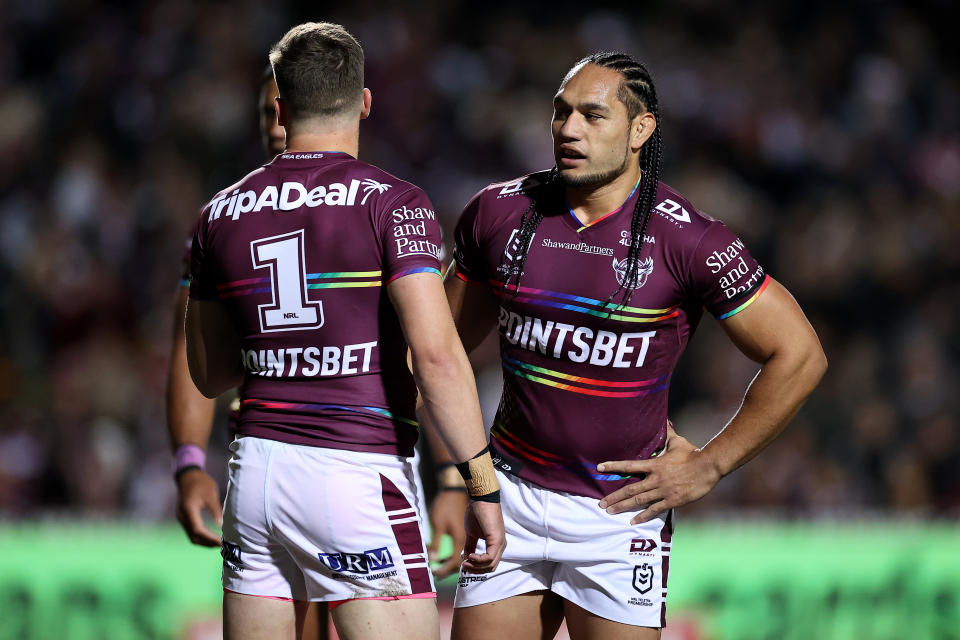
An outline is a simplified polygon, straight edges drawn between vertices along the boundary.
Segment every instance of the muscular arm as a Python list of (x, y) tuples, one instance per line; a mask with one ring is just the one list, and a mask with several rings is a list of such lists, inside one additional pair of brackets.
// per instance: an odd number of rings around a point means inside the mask
[(486, 446), (476, 387), (472, 371), (450, 316), (440, 281), (432, 274), (414, 274), (396, 280), (388, 286), (389, 296), (396, 309), (411, 352), (412, 370), (422, 397), (423, 409), (451, 455), (458, 461), (467, 460)]
[[(172, 447), (175, 452), (181, 445), (195, 445), (206, 451), (211, 433), (215, 406), (215, 401), (204, 397), (192, 382), (188, 369), (184, 325), (184, 319), (189, 291), (187, 287), (179, 287), (174, 308), (174, 330), (167, 381), (166, 399), (167, 425)], [(192, 469), (180, 475), (177, 481), (178, 491), (177, 517), (191, 541), (202, 546), (219, 546), (221, 537), (203, 524), (202, 511), (206, 508), (219, 524), (222, 519), (219, 491), (216, 481), (202, 469)]]
[(445, 291), (452, 316), (465, 351), (468, 355), (484, 340), (496, 323), (498, 305), (496, 298), (488, 285), (465, 282), (457, 276), (455, 266), (448, 269), (444, 284)]
[(184, 321), (189, 290), (185, 287), (180, 287), (175, 301), (174, 322), (174, 332), (167, 381), (166, 404), (168, 429), (173, 450), (184, 444), (194, 444), (206, 450), (211, 432), (215, 406), (215, 401), (205, 397), (199, 392), (190, 377), (187, 361)]
[[(467, 461), (487, 446), (473, 373), (453, 323), (441, 283), (433, 274), (421, 273), (402, 277), (388, 285), (388, 294), (396, 310), (407, 341), (410, 347), (411, 366), (422, 400), (422, 413), (455, 461)], [(497, 565), (505, 544), (499, 504), (471, 501), (467, 512), (466, 553), (465, 568), (473, 572), (489, 572)], [(484, 555), (473, 553), (479, 537), (486, 539), (487, 549)]]
[(726, 333), (741, 352), (763, 366), (748, 388), (741, 407), (725, 427), (704, 448), (696, 449), (685, 439), (670, 432), (666, 451), (655, 459), (609, 462), (598, 465), (599, 471), (626, 474), (646, 474), (641, 479), (605, 497), (599, 505), (610, 513), (618, 513), (648, 505), (632, 522), (646, 522), (669, 509), (697, 500), (711, 490), (720, 479), (754, 457), (778, 435), (794, 416), (818, 383), (827, 368), (826, 359), (815, 332), (789, 292), (772, 279), (767, 289), (750, 307), (721, 323)]
[[(441, 579), (459, 570), (459, 555), (464, 546), (465, 538), (463, 515), (467, 505), (466, 492), (443, 488), (459, 485), (456, 471), (450, 465), (454, 462), (420, 402), (418, 408), (418, 419), (429, 444), (437, 472), (437, 494), (430, 506), (429, 516), (433, 535), (428, 551), (433, 559), (439, 559), (442, 563), (434, 572), (437, 578)], [(445, 287), (448, 303), (466, 352), (471, 352), (485, 337), (492, 327), (495, 317), (496, 303), (487, 286), (469, 285), (455, 276), (455, 267), (446, 271)], [(443, 558), (437, 558), (441, 539), (444, 534), (451, 536), (453, 544), (451, 556)]]
[(702, 448), (702, 452), (720, 477), (727, 475), (754, 457), (774, 439), (793, 418), (820, 381), (827, 368), (827, 361), (815, 331), (790, 293), (776, 281), (772, 281), (767, 291), (750, 308), (720, 323), (724, 330), (741, 352), (763, 366), (748, 388), (740, 409), (724, 429)]

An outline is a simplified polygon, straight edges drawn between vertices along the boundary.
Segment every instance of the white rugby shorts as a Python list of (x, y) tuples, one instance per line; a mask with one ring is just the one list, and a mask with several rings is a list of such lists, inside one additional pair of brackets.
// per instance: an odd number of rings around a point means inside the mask
[[(466, 607), (493, 602), (532, 591), (549, 590), (601, 617), (634, 626), (662, 628), (665, 624), (665, 605), (672, 534), (672, 514), (636, 526), (629, 522), (639, 511), (610, 515), (598, 507), (598, 499), (545, 489), (498, 470), (507, 545), (497, 569), (488, 575), (461, 572), (454, 607)], [(484, 542), (479, 540), (478, 552), (484, 549)]]
[(416, 489), (416, 475), (411, 459), (398, 456), (290, 444), (254, 437), (239, 437), (230, 445), (229, 480), (224, 502), (223, 545), (223, 587), (235, 593), (286, 599), (321, 601), (393, 597), (431, 597), (435, 591), (424, 545), (421, 508)]

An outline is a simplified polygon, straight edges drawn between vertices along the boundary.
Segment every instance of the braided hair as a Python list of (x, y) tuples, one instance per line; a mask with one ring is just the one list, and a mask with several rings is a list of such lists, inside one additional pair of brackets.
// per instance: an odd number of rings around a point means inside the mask
[[(626, 105), (630, 122), (645, 109), (653, 115), (658, 125), (641, 150), (639, 161), (642, 178), (641, 188), (632, 214), (629, 245), (624, 279), (607, 300), (608, 307), (618, 295), (623, 294), (618, 307), (628, 304), (638, 283), (640, 259), (645, 233), (654, 203), (662, 169), (662, 143), (658, 99), (652, 78), (645, 66), (627, 54), (618, 52), (599, 52), (583, 58), (573, 66), (565, 81), (587, 64), (592, 64), (618, 72), (623, 77), (616, 96)], [(506, 272), (504, 287), (516, 294), (532, 238), (543, 217), (542, 209), (556, 203), (548, 201), (558, 199), (560, 180), (559, 170), (555, 167), (548, 173), (545, 185), (529, 192), (531, 204), (522, 216), (513, 255), (505, 264)]]

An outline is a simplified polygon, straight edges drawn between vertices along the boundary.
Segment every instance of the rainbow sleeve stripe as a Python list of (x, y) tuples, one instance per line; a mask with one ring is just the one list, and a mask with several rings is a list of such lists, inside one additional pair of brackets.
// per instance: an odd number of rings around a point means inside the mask
[(770, 276), (767, 273), (762, 284), (754, 294), (745, 302), (736, 308), (724, 314), (717, 317), (718, 320), (723, 320), (737, 314), (745, 309), (753, 303), (767, 287), (771, 280)]
[[(365, 287), (381, 287), (382, 270), (373, 271), (327, 272), (310, 273), (306, 275), (307, 289), (352, 288)], [(243, 279), (219, 284), (217, 286), (220, 298), (225, 298), (262, 293), (268, 293), (272, 291), (269, 277)]]
[(546, 368), (533, 365), (511, 358), (502, 356), (502, 367), (506, 372), (530, 381), (567, 391), (592, 396), (612, 398), (630, 398), (648, 395), (665, 390), (668, 385), (667, 381), (669, 373), (653, 379), (634, 381), (609, 381), (572, 375)]
[(189, 287), (192, 281), (188, 278), (181, 278), (179, 281), (179, 287)]
[(387, 280), (387, 284), (392, 282), (401, 277), (418, 273), (433, 273), (439, 276), (442, 275), (439, 269), (432, 267), (418, 267), (414, 268), (408, 269), (399, 272), (393, 275)]
[(350, 406), (330, 404), (304, 403), (294, 403), (253, 399), (244, 399), (240, 406), (249, 408), (288, 411), (324, 411), (335, 410), (378, 415), (393, 421), (417, 427), (419, 423), (414, 420), (395, 415), (383, 408), (366, 406)]
[[(377, 270), (373, 271), (337, 272), (330, 272), (307, 274), (308, 289), (345, 288), (374, 287), (381, 286), (381, 280), (382, 271)], [(309, 283), (313, 280), (322, 282)]]
[(653, 323), (660, 322), (679, 315), (678, 305), (662, 309), (650, 309), (628, 306), (618, 307), (617, 303), (554, 291), (521, 286), (519, 288), (512, 284), (508, 286), (502, 282), (491, 281), (495, 294), (501, 298), (513, 297), (514, 300), (541, 306), (563, 309), (597, 317), (632, 323)]
[(251, 295), (259, 293), (268, 293), (272, 291), (269, 277), (264, 277), (260, 278), (254, 278), (244, 279), (218, 284), (217, 289), (221, 299), (245, 295)]

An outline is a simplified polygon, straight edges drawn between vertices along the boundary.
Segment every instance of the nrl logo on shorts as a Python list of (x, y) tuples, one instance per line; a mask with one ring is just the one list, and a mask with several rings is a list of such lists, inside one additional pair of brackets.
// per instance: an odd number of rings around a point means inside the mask
[(635, 566), (633, 574), (633, 588), (640, 593), (644, 594), (651, 590), (653, 586), (654, 571), (651, 565), (645, 563), (641, 565)]
[[(653, 258), (651, 256), (639, 262), (636, 268), (636, 289), (642, 288), (646, 283), (648, 277), (652, 272), (654, 268)], [(614, 257), (612, 264), (619, 285), (624, 286), (626, 280), (627, 258), (618, 261)]]

